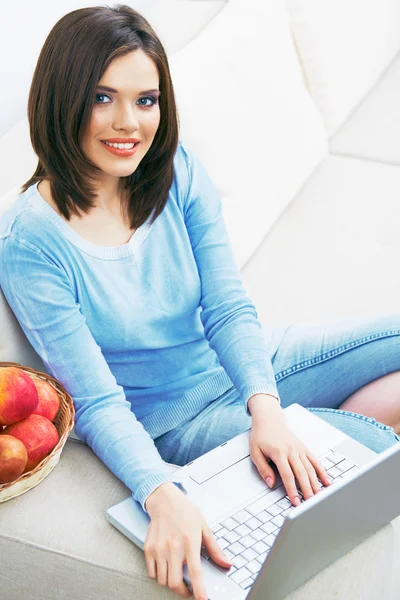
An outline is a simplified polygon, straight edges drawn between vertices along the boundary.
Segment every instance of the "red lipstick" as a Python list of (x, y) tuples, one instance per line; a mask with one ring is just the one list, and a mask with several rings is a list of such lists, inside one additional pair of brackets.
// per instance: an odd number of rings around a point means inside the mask
[[(109, 138), (111, 139), (101, 140), (102, 145), (107, 151), (114, 155), (122, 157), (128, 157), (133, 156), (136, 152), (140, 143), (140, 140), (136, 138)], [(131, 148), (119, 148), (106, 144), (105, 142), (120, 144), (132, 143), (135, 145)]]

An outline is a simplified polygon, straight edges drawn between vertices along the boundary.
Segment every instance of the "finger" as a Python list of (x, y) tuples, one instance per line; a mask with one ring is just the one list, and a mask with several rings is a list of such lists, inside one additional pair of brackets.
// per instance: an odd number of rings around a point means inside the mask
[(282, 457), (277, 457), (274, 461), (276, 465), (280, 475), (288, 496), (293, 505), (296, 506), (300, 504), (300, 499), (298, 491), (296, 485), (295, 478), (291, 467), (286, 456)]
[(168, 575), (168, 568), (167, 561), (166, 559), (162, 557), (157, 557), (156, 560), (157, 582), (162, 586), (166, 586), (167, 585)]
[(224, 567), (231, 566), (232, 564), (230, 560), (226, 557), (223, 551), (220, 547), (213, 534), (209, 526), (205, 523), (203, 527), (203, 544), (206, 548), (211, 559), (218, 564)]
[(313, 496), (314, 494), (310, 483), (309, 476), (305, 467), (298, 454), (289, 456), (289, 462), (290, 464), (304, 498), (307, 499)]
[(313, 492), (315, 494), (321, 491), (322, 489), (321, 485), (319, 481), (314, 467), (305, 454), (301, 454), (300, 457), (303, 464), (307, 472), (309, 479), (310, 484)]
[(145, 549), (144, 547), (145, 554), (146, 566), (149, 578), (153, 578), (154, 579), (157, 577), (156, 564), (152, 549), (145, 544)]
[(146, 563), (147, 573), (150, 578), (152, 579), (156, 579), (157, 575), (157, 571), (155, 558), (147, 552), (145, 552), (144, 557), (145, 555)]
[(253, 455), (252, 459), (260, 475), (271, 489), (275, 484), (276, 480), (274, 471), (270, 465), (267, 458), (259, 448), (257, 448), (253, 451)]
[(192, 596), (192, 595), (183, 579), (183, 573), (182, 566), (184, 555), (176, 548), (174, 548), (170, 555), (170, 559), (168, 565), (168, 587), (173, 591), (179, 595), (184, 598), (188, 598)]
[(331, 481), (325, 469), (319, 460), (310, 452), (308, 452), (307, 457), (310, 462), (313, 466), (316, 472), (318, 477), (322, 483), (326, 486), (331, 484)]
[(192, 545), (186, 554), (188, 570), (189, 577), (192, 585), (193, 593), (195, 600), (207, 600), (208, 598), (204, 582), (203, 572), (202, 571), (200, 553), (200, 548), (195, 547)]

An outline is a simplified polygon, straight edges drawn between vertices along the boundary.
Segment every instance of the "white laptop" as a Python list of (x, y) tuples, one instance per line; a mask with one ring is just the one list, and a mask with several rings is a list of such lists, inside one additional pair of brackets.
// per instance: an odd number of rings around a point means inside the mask
[[(221, 547), (234, 565), (229, 571), (213, 563), (202, 548), (202, 563), (206, 589), (210, 600), (280, 600), (299, 585), (347, 552), (400, 514), (400, 479), (397, 475), (400, 471), (400, 443), (380, 454), (376, 454), (299, 405), (294, 404), (284, 410), (290, 428), (322, 462), (332, 480), (332, 485), (297, 507), (292, 507), (279, 476), (273, 490), (269, 489), (259, 474), (249, 455), (249, 439), (250, 429), (177, 470), (179, 480), (191, 501), (198, 505)], [(143, 550), (150, 518), (131, 496), (106, 511), (107, 520)], [(184, 579), (191, 588), (186, 564), (183, 568)]]

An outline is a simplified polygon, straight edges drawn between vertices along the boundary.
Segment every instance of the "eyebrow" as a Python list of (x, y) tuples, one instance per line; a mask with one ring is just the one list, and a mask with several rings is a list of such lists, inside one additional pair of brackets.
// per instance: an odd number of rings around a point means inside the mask
[[(115, 89), (107, 86), (102, 85), (98, 85), (97, 88), (102, 90), (114, 93), (118, 93), (118, 90)], [(160, 90), (158, 89), (151, 89), (153, 90), (148, 90), (141, 92), (139, 92), (139, 95), (146, 95), (152, 93), (160, 93)]]

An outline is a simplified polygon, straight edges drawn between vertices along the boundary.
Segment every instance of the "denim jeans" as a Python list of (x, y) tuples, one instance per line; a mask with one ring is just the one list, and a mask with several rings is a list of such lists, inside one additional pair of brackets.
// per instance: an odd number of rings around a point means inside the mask
[[(263, 334), (271, 353), (271, 358), (282, 406), (285, 407), (297, 402), (376, 452), (380, 452), (400, 441), (399, 437), (392, 428), (362, 415), (337, 409), (349, 396), (370, 382), (392, 372), (400, 370), (400, 315), (350, 318), (315, 324), (297, 324), (284, 328), (263, 329)], [(251, 427), (251, 417), (246, 413), (243, 401), (233, 386), (192, 417), (154, 440), (155, 445), (165, 461), (182, 466)], [(385, 398), (376, 398), (377, 404)]]

